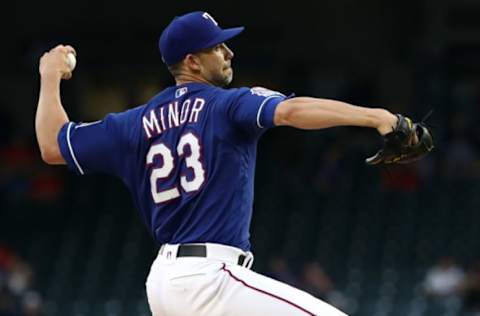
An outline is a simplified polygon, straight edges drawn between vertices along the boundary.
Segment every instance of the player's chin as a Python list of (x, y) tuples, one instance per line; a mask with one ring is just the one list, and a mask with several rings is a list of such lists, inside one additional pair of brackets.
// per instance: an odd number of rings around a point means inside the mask
[(232, 81), (233, 77), (233, 71), (231, 70), (223, 69), (223, 71), (214, 76), (211, 81), (215, 83), (213, 84), (220, 87), (225, 87), (229, 85)]
[(225, 81), (227, 85), (231, 83), (233, 79), (233, 69), (230, 67), (224, 71), (224, 75)]

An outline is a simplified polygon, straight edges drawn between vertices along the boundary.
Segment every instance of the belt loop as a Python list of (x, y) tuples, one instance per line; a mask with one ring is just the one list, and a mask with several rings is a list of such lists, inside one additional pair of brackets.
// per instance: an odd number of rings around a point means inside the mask
[(246, 256), (242, 265), (242, 267), (249, 269), (252, 267), (253, 263), (254, 257), (252, 252), (248, 251), (247, 253), (246, 251)]
[(177, 244), (163, 244), (161, 248), (161, 254), (165, 259), (170, 260), (174, 260), (177, 258), (177, 254), (179, 245)]

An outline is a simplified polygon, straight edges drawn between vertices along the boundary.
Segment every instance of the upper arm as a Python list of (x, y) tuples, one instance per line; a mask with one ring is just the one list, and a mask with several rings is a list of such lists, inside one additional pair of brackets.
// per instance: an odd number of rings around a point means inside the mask
[(102, 172), (118, 176), (122, 176), (130, 151), (130, 143), (134, 139), (133, 116), (129, 111), (117, 114), (109, 114), (103, 120), (91, 123), (79, 124), (72, 122), (66, 123), (62, 128), (58, 136), (58, 141), (61, 153), (69, 168), (78, 174), (83, 174), (95, 172)]
[(254, 88), (243, 88), (236, 90), (233, 97), (229, 103), (228, 101), (227, 114), (228, 118), (232, 121), (234, 125), (249, 134), (255, 135), (259, 135), (268, 128), (275, 126), (274, 119), (275, 110), (278, 104), (287, 98), (283, 94), (263, 88), (256, 87)]

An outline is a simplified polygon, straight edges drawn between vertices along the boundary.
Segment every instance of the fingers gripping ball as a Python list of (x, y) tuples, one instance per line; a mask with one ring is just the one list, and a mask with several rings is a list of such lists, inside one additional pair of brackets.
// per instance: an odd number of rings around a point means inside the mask
[[(434, 148), (432, 135), (426, 126), (422, 123), (413, 123), (410, 118), (397, 114), (397, 123), (393, 131), (383, 136), (384, 140), (384, 146), (373, 156), (366, 159), (366, 164), (373, 165), (384, 163), (385, 164), (391, 164), (395, 163), (402, 164), (410, 163), (419, 160), (425, 156)], [(417, 141), (414, 141), (416, 137)]]
[(67, 56), (67, 62), (71, 72), (72, 71), (75, 69), (76, 65), (76, 58), (74, 54), (72, 53), (68, 53)]

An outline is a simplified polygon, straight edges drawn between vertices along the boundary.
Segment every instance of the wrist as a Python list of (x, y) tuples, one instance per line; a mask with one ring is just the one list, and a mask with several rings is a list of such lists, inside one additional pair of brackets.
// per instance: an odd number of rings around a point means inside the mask
[(392, 131), (395, 127), (398, 119), (397, 116), (384, 109), (377, 109), (378, 113), (378, 120), (376, 128), (381, 135), (383, 135), (387, 134)]
[(60, 72), (52, 71), (46, 71), (41, 73), (41, 81), (44, 82), (59, 81), (61, 80), (62, 76)]

